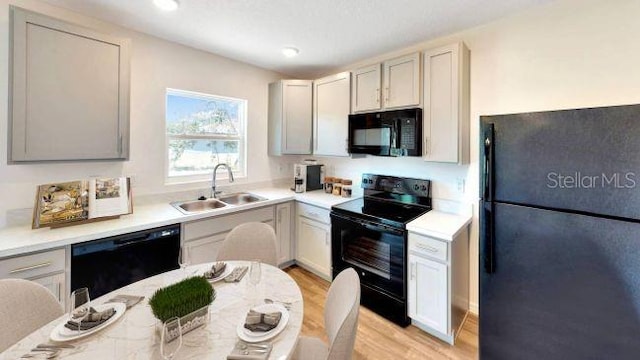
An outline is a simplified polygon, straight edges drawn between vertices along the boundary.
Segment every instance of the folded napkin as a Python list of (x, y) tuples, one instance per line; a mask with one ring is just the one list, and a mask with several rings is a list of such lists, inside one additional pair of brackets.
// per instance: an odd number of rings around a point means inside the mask
[(211, 270), (205, 271), (204, 276), (205, 278), (209, 279), (213, 279), (218, 277), (222, 275), (226, 269), (227, 264), (224, 262), (217, 262), (212, 265), (212, 266)]
[(127, 309), (128, 309), (140, 302), (140, 301), (144, 299), (144, 296), (126, 295), (122, 294), (114, 297), (108, 300), (107, 302), (114, 303), (114, 302), (123, 303), (125, 304)]
[(227, 282), (240, 282), (241, 280), (245, 275), (248, 271), (248, 266), (244, 266), (240, 267), (235, 267), (234, 269), (229, 276), (225, 277), (224, 281)]
[(90, 307), (88, 315), (83, 319), (79, 322), (75, 320), (69, 320), (64, 326), (69, 329), (74, 330), (88, 330), (97, 326), (105, 322), (111, 318), (116, 312), (114, 308), (109, 308), (105, 310), (99, 312), (92, 307)]
[(250, 310), (246, 317), (244, 327), (249, 330), (253, 332), (265, 332), (271, 330), (277, 326), (281, 318), (282, 314), (281, 312), (277, 312), (263, 313), (252, 310)]
[(231, 352), (227, 357), (228, 360), (267, 360), (272, 350), (272, 344), (266, 344), (266, 346), (261, 345), (257, 346), (253, 344), (249, 344), (239, 341)]

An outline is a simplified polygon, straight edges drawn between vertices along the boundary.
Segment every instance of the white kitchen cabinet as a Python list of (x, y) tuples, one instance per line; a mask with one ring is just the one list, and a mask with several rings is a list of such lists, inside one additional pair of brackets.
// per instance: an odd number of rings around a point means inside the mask
[(268, 134), (269, 145), (268, 150), (269, 155), (298, 154), (311, 154), (312, 150), (312, 80), (281, 80), (274, 83), (269, 84)]
[(67, 294), (65, 283), (66, 278), (64, 273), (58, 273), (56, 274), (50, 275), (32, 279), (31, 280), (42, 285), (50, 291), (58, 300), (65, 309), (65, 302)]
[(351, 77), (349, 72), (344, 72), (319, 79), (314, 81), (313, 104), (314, 146), (314, 155), (338, 156), (348, 156), (348, 116), (350, 112), (350, 101)]
[(383, 105), (385, 109), (390, 109), (420, 106), (420, 85), (421, 81), (420, 70), (420, 53), (411, 54), (383, 62)]
[(329, 210), (302, 203), (297, 203), (296, 241), (296, 263), (327, 280), (331, 280), (331, 230)]
[(421, 322), (442, 333), (447, 333), (447, 275), (448, 277), (447, 265), (415, 255), (409, 255), (410, 276), (409, 285), (409, 294), (411, 300), (409, 302), (409, 313), (411, 318)]
[(409, 274), (408, 294), (409, 316), (412, 320), (412, 324), (452, 345), (466, 318), (469, 307), (469, 271), (468, 230), (466, 226), (452, 239), (447, 240), (423, 235), (409, 231), (408, 250)]
[(463, 164), (469, 163), (469, 60), (470, 54), (468, 48), (462, 43), (457, 43), (424, 52), (424, 92), (423, 127), (423, 158), (427, 161)]
[(129, 156), (129, 40), (95, 32), (86, 28), (11, 6), (10, 102), (9, 123), (9, 162), (88, 160), (126, 160)]
[(248, 222), (262, 222), (274, 227), (274, 206), (265, 207), (199, 220), (188, 222), (182, 224), (182, 246), (188, 248), (191, 264), (196, 264), (215, 261), (219, 250), (226, 236), (235, 226)]
[(65, 257), (65, 249), (61, 248), (42, 252), (34, 253), (13, 257), (7, 258), (0, 260), (0, 279), (9, 278), (16, 278), (34, 281), (48, 288), (60, 302), (64, 307), (66, 296)]
[(286, 202), (288, 203), (278, 204), (275, 208), (276, 214), (275, 229), (278, 240), (278, 265), (282, 267), (286, 267), (293, 261), (292, 242), (292, 233), (294, 228), (292, 219), (293, 213), (293, 202)]
[(367, 112), (403, 108), (416, 107), (421, 104), (421, 94), (420, 53), (415, 53), (388, 60), (382, 63), (359, 68), (352, 72), (353, 76), (351, 95), (352, 99), (352, 113)]
[(376, 64), (356, 69), (352, 72), (353, 76), (351, 95), (352, 99), (352, 113), (366, 112), (380, 110), (382, 106), (380, 93), (381, 81), (381, 69), (380, 64)]

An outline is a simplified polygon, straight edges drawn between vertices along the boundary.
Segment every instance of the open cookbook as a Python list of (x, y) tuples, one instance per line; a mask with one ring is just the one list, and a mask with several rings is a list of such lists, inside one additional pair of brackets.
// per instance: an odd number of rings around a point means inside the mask
[(118, 178), (95, 178), (91, 179), (40, 185), (37, 190), (32, 224), (32, 228), (50, 227), (108, 217), (132, 213), (130, 178), (124, 177)]

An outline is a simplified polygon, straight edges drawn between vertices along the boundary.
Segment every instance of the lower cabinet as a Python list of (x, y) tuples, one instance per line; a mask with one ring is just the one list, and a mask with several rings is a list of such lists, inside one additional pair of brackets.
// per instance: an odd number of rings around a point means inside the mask
[(236, 226), (248, 222), (262, 222), (274, 227), (274, 205), (260, 208), (194, 221), (182, 224), (182, 243), (184, 247), (188, 249), (189, 256), (192, 264), (197, 264), (215, 261), (220, 248), (227, 234)]
[(34, 281), (44, 286), (51, 291), (64, 308), (67, 293), (66, 288), (65, 265), (65, 249), (61, 248), (43, 252), (28, 254), (4, 259), (0, 260), (0, 278), (17, 278)]
[(412, 320), (412, 324), (433, 335), (453, 345), (457, 335), (462, 326), (467, 314), (469, 306), (469, 266), (468, 243), (468, 230), (465, 229), (451, 241), (431, 237), (409, 232), (408, 249), (409, 275), (408, 294), (409, 316)]
[(446, 333), (448, 324), (447, 317), (447, 312), (448, 294), (447, 287), (448, 269), (447, 265), (415, 255), (409, 255), (410, 276), (409, 277), (409, 296), (411, 300), (409, 303), (409, 313), (411, 318), (425, 324), (442, 333)]
[(330, 223), (329, 210), (302, 203), (297, 203), (296, 240), (296, 263), (303, 267), (328, 280), (331, 280), (331, 227)]
[(276, 205), (275, 210), (275, 230), (278, 240), (278, 262), (279, 266), (284, 267), (290, 265), (293, 261), (292, 240), (293, 224), (292, 220), (293, 210), (293, 202), (288, 202), (286, 203)]

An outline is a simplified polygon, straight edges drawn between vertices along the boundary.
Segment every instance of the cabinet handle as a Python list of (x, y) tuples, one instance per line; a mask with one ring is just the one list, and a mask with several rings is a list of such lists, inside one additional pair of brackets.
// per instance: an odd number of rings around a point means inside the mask
[(318, 218), (319, 216), (319, 214), (317, 213), (309, 212), (308, 215), (310, 217)]
[(422, 250), (424, 250), (428, 251), (432, 253), (437, 253), (438, 251), (438, 249), (430, 246), (419, 243), (415, 245), (417, 246), (416, 247)]
[(283, 209), (281, 209), (283, 208), (279, 209), (277, 217), (277, 223), (280, 224), (281, 224), (282, 220), (282, 213)]
[(385, 90), (386, 92), (385, 103), (388, 103), (389, 102), (390, 94), (389, 87), (386, 87)]
[(380, 89), (378, 88), (376, 88), (376, 103), (379, 104), (380, 102)]
[(9, 274), (14, 274), (27, 271), (41, 268), (50, 266), (51, 264), (51, 262), (49, 261), (44, 263), (43, 263), (14, 269), (9, 272)]
[(428, 145), (428, 139), (426, 136), (424, 139), (424, 153), (426, 156), (429, 152)]
[(415, 262), (411, 262), (410, 265), (410, 279), (413, 280), (415, 279)]

